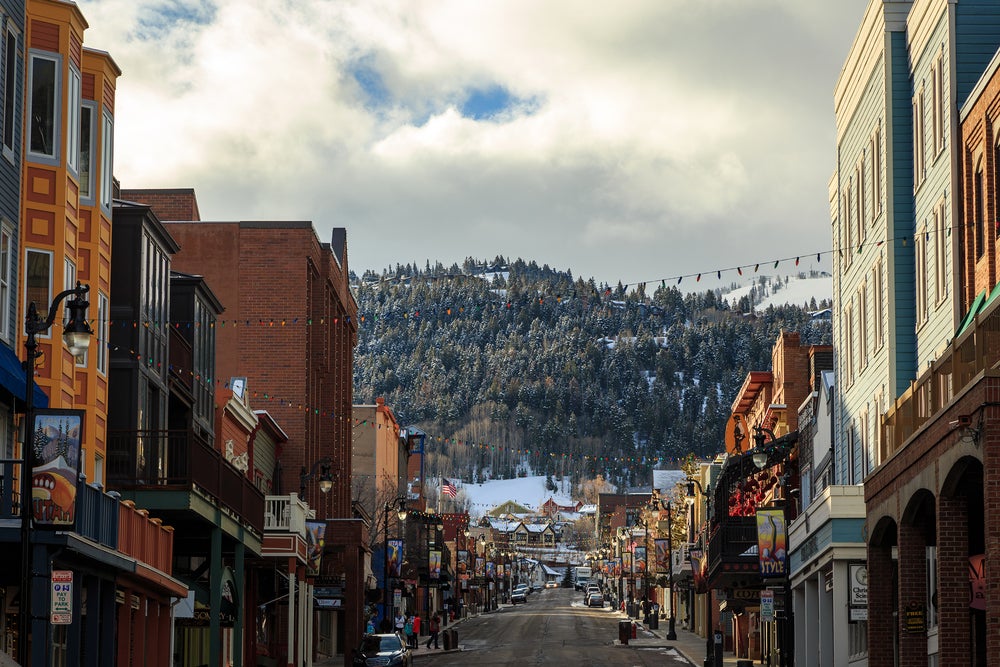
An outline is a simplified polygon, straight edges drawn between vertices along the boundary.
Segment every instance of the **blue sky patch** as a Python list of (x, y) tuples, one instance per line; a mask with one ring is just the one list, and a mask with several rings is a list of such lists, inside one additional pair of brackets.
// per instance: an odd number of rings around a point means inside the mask
[(461, 115), (476, 120), (489, 120), (505, 114), (513, 109), (526, 107), (533, 108), (538, 106), (530, 100), (523, 100), (513, 96), (505, 87), (495, 85), (488, 88), (471, 90), (460, 107)]
[(381, 109), (391, 104), (391, 95), (385, 84), (381, 73), (376, 69), (370, 56), (365, 56), (348, 64), (346, 70), (347, 75), (354, 79), (362, 92), (365, 107), (371, 110)]
[(156, 6), (143, 8), (138, 18), (135, 34), (139, 39), (148, 40), (159, 38), (168, 33), (180, 23), (190, 25), (207, 25), (214, 21), (217, 14), (217, 8), (214, 0), (167, 0)]

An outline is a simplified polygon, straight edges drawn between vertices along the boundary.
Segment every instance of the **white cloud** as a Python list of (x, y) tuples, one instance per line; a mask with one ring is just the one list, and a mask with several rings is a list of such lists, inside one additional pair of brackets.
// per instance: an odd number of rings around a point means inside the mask
[[(116, 112), (116, 173), (125, 187), (195, 187), (205, 219), (312, 219), (324, 241), (333, 225), (347, 227), (351, 267), (358, 271), (406, 261), (461, 261), (464, 257), (521, 256), (601, 280), (630, 282), (827, 249), (830, 245), (826, 187), (834, 162), (832, 90), (864, 8), (862, 0), (830, 3), (824, 0), (629, 0), (612, 4), (571, 0), (298, 0), (294, 2), (227, 0), (85, 0), (79, 3), (90, 24), (85, 43), (109, 51), (122, 68)], [(487, 121), (463, 117), (460, 110), (470, 90), (488, 90), (499, 85), (524, 102)], [(361, 64), (377, 77), (387, 95), (374, 101), (351, 73)], [(775, 248), (774, 233), (791, 247)]]

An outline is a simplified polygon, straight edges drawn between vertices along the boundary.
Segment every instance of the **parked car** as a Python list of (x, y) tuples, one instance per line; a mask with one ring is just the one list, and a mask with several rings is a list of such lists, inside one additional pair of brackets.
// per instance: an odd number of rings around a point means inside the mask
[(545, 583), (545, 588), (547, 589), (551, 589), (558, 588), (559, 585), (557, 581), (551, 580)]
[(604, 604), (604, 599), (602, 594), (598, 592), (595, 592), (590, 594), (587, 600), (587, 607), (599, 607), (603, 608)]
[(600, 588), (595, 584), (590, 584), (587, 588), (584, 593), (584, 602), (589, 603), (590, 596), (594, 594), (601, 594)]
[(362, 637), (360, 646), (353, 653), (353, 667), (412, 667), (413, 663), (412, 654), (405, 641), (397, 634), (367, 634)]
[(544, 586), (540, 583), (536, 582), (531, 584), (530, 589), (532, 591), (542, 590)]
[(514, 589), (511, 594), (511, 603), (516, 605), (518, 603), (526, 603), (527, 601), (528, 590), (526, 586), (522, 586)]

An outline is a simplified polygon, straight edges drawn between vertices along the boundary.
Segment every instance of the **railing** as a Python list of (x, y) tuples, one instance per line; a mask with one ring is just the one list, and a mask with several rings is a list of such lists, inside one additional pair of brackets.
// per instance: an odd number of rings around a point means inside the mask
[(22, 464), (22, 459), (0, 459), (0, 518), (7, 519), (20, 517), (20, 484)]
[(172, 527), (162, 525), (159, 519), (149, 518), (148, 511), (136, 508), (130, 500), (121, 503), (119, 518), (119, 538), (117, 548), (121, 552), (153, 567), (168, 575), (172, 574), (173, 536), (174, 531)]
[(691, 574), (690, 551), (693, 545), (692, 543), (683, 543), (673, 550), (671, 557), (672, 562), (671, 567), (674, 576)]
[(259, 533), (263, 532), (264, 510), (264, 494), (240, 471), (231, 465), (218, 450), (193, 435), (190, 431), (108, 431), (108, 480), (111, 487), (126, 490), (172, 489), (182, 491), (192, 490), (195, 486), (214, 498)]
[(756, 517), (727, 517), (718, 526), (711, 536), (709, 543), (708, 563), (710, 572), (714, 571), (717, 566), (723, 562), (733, 562), (748, 561), (757, 562), (758, 558), (756, 551), (758, 540), (757, 534)]
[(915, 380), (890, 408), (883, 420), (879, 443), (880, 460), (884, 461), (900, 450), (913, 434), (945, 408), (955, 396), (983, 371), (995, 368), (1000, 360), (1000, 298), (977, 315), (960, 337), (955, 338), (938, 360)]
[(306, 520), (315, 517), (315, 510), (311, 510), (306, 503), (299, 499), (296, 493), (286, 496), (269, 495), (265, 497), (264, 531), (284, 532), (306, 536)]

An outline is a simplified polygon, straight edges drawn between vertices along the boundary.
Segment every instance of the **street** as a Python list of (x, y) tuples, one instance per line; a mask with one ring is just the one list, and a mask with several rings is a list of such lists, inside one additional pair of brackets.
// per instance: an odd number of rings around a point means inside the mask
[(618, 622), (624, 618), (607, 606), (602, 609), (584, 607), (582, 592), (560, 588), (536, 591), (530, 595), (527, 603), (511, 607), (506, 605), (494, 612), (466, 619), (457, 625), (459, 652), (428, 652), (423, 647), (417, 652), (415, 661), (420, 665), (485, 667), (497, 665), (626, 665), (630, 666), (671, 665), (686, 667), (692, 664), (664, 641), (641, 629), (629, 646), (618, 646)]

